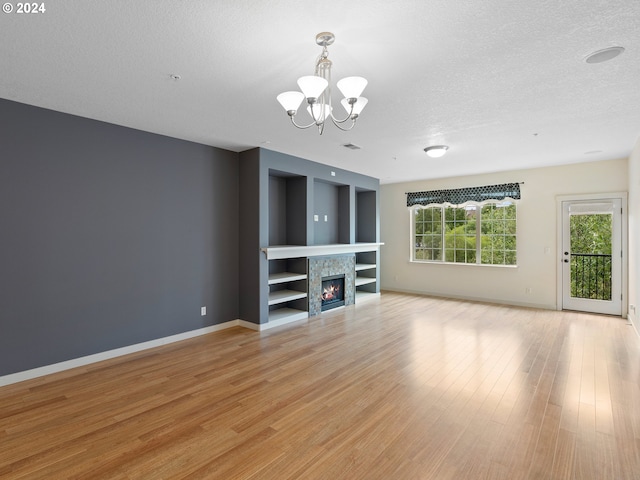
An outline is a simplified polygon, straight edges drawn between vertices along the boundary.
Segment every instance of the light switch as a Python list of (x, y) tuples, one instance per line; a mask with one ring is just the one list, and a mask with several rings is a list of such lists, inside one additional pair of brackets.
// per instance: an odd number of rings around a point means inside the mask
[(327, 222), (328, 222), (328, 215), (324, 215), (324, 221)]
[(318, 215), (314, 215), (314, 221), (317, 222), (319, 221), (319, 217)]

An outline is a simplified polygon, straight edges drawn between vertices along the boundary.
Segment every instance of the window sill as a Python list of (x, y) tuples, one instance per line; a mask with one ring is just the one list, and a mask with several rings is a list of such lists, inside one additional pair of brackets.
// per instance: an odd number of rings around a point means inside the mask
[(498, 268), (517, 269), (518, 265), (486, 264), (471, 263), (451, 262), (434, 261), (422, 260), (409, 260), (409, 263), (415, 264), (438, 265), (453, 265), (457, 266), (478, 267), (489, 267)]

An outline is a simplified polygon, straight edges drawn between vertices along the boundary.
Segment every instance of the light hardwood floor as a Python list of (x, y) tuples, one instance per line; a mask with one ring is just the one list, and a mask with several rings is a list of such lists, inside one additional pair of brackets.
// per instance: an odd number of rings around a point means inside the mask
[(57, 479), (139, 479), (399, 479), (640, 479), (640, 340), (625, 319), (579, 313), (547, 311), (389, 293), (379, 299), (312, 318), (307, 322), (260, 333), (238, 327), (45, 378), (0, 388), (0, 478)]

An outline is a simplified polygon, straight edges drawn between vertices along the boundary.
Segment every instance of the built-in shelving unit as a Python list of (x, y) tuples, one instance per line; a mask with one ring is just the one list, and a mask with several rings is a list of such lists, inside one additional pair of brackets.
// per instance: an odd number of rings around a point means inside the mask
[(355, 282), (356, 288), (356, 303), (359, 299), (361, 301), (366, 298), (371, 298), (379, 291), (377, 283), (378, 279), (377, 270), (377, 264), (378, 250), (372, 251), (360, 252), (356, 254), (356, 278)]
[(282, 272), (280, 273), (274, 273), (269, 275), (269, 279), (268, 284), (272, 285), (291, 282), (299, 280), (304, 280), (307, 278), (307, 274), (303, 274), (288, 272)]
[(309, 293), (309, 283), (316, 285), (318, 264), (314, 263), (314, 269), (310, 274), (308, 263), (311, 258), (342, 256), (355, 258), (341, 264), (342, 260), (332, 259), (341, 268), (348, 264), (350, 301), (378, 294), (379, 288), (379, 179), (261, 148), (244, 151), (240, 155), (240, 165), (241, 243), (240, 279), (247, 294), (240, 308), (240, 314), (243, 320), (259, 324), (261, 329), (317, 314), (315, 293)]
[[(309, 278), (306, 274), (300, 273), (303, 269), (303, 263), (312, 258), (321, 257), (329, 257), (345, 255), (356, 255), (356, 261), (354, 271), (355, 303), (378, 296), (378, 281), (376, 260), (381, 243), (377, 242), (367, 243), (323, 245), (299, 246), (277, 246), (260, 248), (269, 262), (271, 272), (268, 281), (270, 289), (268, 302), (270, 310), (269, 322), (289, 318), (300, 318), (307, 313), (305, 308), (300, 304), (300, 300), (309, 296), (309, 283), (302, 283)], [(291, 308), (291, 301), (298, 301), (296, 308)]]
[(355, 282), (356, 287), (359, 287), (364, 285), (371, 284), (376, 282), (376, 278), (369, 278), (357, 276)]
[(270, 272), (268, 279), (269, 293), (268, 297), (269, 315), (269, 322), (279, 322), (283, 323), (300, 319), (307, 318), (308, 314), (307, 301), (307, 265), (306, 258), (288, 258), (272, 260), (269, 263)]
[(373, 292), (368, 292), (361, 290), (357, 290), (356, 293), (356, 303), (361, 303), (366, 300), (378, 298), (381, 294)]
[(269, 311), (268, 322), (271, 324), (283, 324), (305, 319), (308, 318), (308, 312), (290, 308), (285, 307)]
[[(375, 242), (368, 242), (366, 243), (343, 244), (323, 245), (312, 245), (308, 246), (296, 245), (281, 245), (264, 247), (260, 249), (265, 255), (268, 260), (283, 259), (298, 257), (323, 256), (351, 253), (376, 252), (383, 243)], [(373, 263), (373, 268), (377, 265)]]
[(294, 290), (282, 289), (284, 290), (270, 291), (268, 299), (268, 305), (270, 306), (277, 305), (291, 301), (307, 297), (307, 292), (298, 291)]
[(375, 264), (356, 264), (355, 271), (356, 269), (356, 272), (373, 269), (374, 269), (378, 266)]

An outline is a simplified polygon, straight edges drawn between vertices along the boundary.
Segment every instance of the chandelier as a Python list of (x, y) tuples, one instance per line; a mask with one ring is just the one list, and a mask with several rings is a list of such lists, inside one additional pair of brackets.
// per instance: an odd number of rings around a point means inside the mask
[[(348, 115), (340, 120), (334, 116), (331, 98), (331, 71), (332, 63), (328, 58), (328, 46), (334, 42), (335, 36), (329, 32), (321, 32), (316, 37), (316, 43), (324, 49), (316, 61), (314, 75), (300, 77), (297, 82), (301, 91), (288, 91), (278, 95), (277, 99), (289, 116), (294, 126), (303, 130), (316, 124), (321, 135), (326, 122), (329, 118), (335, 126), (344, 131), (351, 130), (361, 112), (369, 100), (360, 96), (368, 83), (365, 78), (356, 76), (344, 78), (337, 82), (337, 87), (344, 96), (341, 103)], [(306, 109), (313, 121), (307, 125), (301, 125), (296, 122), (295, 117), (298, 109), (305, 98), (308, 105)]]

